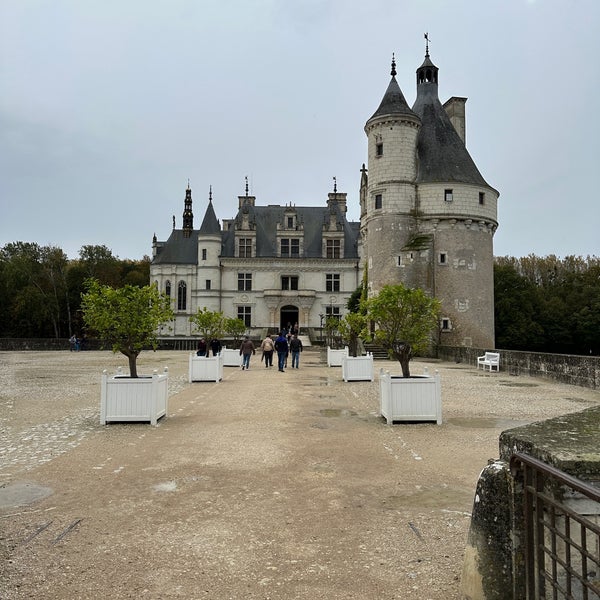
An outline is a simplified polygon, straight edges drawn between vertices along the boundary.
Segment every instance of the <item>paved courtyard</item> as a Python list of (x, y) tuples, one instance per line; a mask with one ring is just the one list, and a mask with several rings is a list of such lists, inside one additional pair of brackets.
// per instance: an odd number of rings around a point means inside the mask
[[(342, 383), (340, 368), (327, 368), (316, 349), (303, 352), (299, 370), (265, 369), (256, 355), (248, 372), (226, 367), (222, 383), (187, 383), (187, 352), (145, 352), (140, 357), (140, 373), (169, 365), (170, 397), (168, 416), (155, 427), (145, 424), (98, 424), (101, 370), (127, 365), (125, 357), (107, 352), (0, 352), (0, 598), (89, 599), (94, 598), (331, 599), (458, 599), (463, 555), (476, 481), (488, 459), (498, 457), (498, 436), (503, 429), (587, 408), (600, 402), (600, 392), (505, 373), (484, 375), (467, 365), (433, 361), (412, 361), (413, 373), (438, 369), (442, 378), (443, 425), (420, 423), (388, 426), (379, 415), (378, 382)], [(398, 363), (376, 360), (376, 367), (400, 373)]]

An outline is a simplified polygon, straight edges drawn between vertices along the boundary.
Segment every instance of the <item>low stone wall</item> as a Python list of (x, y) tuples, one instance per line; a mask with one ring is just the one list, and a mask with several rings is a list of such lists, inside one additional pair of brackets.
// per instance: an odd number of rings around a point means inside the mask
[[(498, 600), (504, 598), (525, 598), (525, 529), (522, 481), (517, 481), (509, 465), (514, 452), (524, 453), (582, 481), (597, 487), (600, 483), (600, 433), (597, 426), (600, 419), (600, 406), (507, 430), (501, 433), (499, 440), (499, 459), (490, 461), (480, 475), (476, 490), (461, 580), (461, 600)], [(596, 523), (600, 521), (598, 504), (569, 492), (554, 483), (548, 485), (547, 492), (555, 501), (568, 503), (571, 509)], [(597, 557), (598, 549), (590, 545), (590, 551)], [(576, 539), (575, 526), (572, 532)]]
[[(0, 338), (0, 351), (31, 351), (70, 350), (70, 344), (68, 339), (58, 338)], [(90, 339), (84, 342), (82, 350), (99, 350), (101, 346), (99, 341)]]
[(471, 364), (476, 367), (478, 356), (482, 356), (487, 351), (500, 352), (500, 370), (512, 375), (526, 375), (534, 377), (541, 377), (568, 384), (595, 389), (600, 388), (600, 356), (583, 356), (540, 353), (486, 348), (459, 347), (439, 346), (438, 351), (438, 358), (452, 362)]

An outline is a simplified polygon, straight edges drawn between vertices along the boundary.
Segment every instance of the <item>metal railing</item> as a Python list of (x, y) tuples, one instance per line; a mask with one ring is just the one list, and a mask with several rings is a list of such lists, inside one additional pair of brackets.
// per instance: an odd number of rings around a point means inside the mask
[(511, 459), (511, 470), (516, 481), (522, 485), (524, 538), (523, 542), (524, 574), (527, 600), (541, 599), (600, 600), (600, 490), (554, 467), (523, 453), (515, 453)]

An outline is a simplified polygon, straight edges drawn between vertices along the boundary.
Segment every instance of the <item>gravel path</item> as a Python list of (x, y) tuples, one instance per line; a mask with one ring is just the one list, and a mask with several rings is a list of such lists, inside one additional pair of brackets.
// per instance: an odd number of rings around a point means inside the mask
[[(433, 361), (412, 361), (413, 373), (438, 369), (442, 377), (443, 426), (424, 423), (387, 426), (378, 411), (378, 381), (342, 383), (340, 368), (326, 368), (318, 351), (305, 351), (299, 370), (265, 370), (255, 356), (249, 372), (227, 367), (223, 382), (187, 384), (187, 352), (142, 353), (139, 372), (170, 366), (169, 416), (154, 427), (144, 424), (99, 425), (100, 373), (126, 364), (126, 358), (107, 352), (0, 352), (0, 598), (246, 598), (267, 599), (418, 598), (438, 600), (458, 599), (462, 560), (476, 479), (489, 458), (498, 457), (498, 435), (504, 429), (586, 408), (600, 402), (599, 392), (526, 377), (480, 374), (473, 367)], [(376, 370), (382, 367), (399, 373), (399, 364), (376, 360)]]

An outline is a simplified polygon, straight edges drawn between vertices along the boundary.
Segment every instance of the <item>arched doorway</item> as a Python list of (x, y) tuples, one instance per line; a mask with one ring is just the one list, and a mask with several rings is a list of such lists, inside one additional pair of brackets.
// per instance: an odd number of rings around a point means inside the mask
[(291, 305), (286, 305), (281, 308), (280, 313), (280, 330), (285, 329), (289, 326), (293, 327), (297, 323), (299, 322), (299, 311), (298, 307)]

